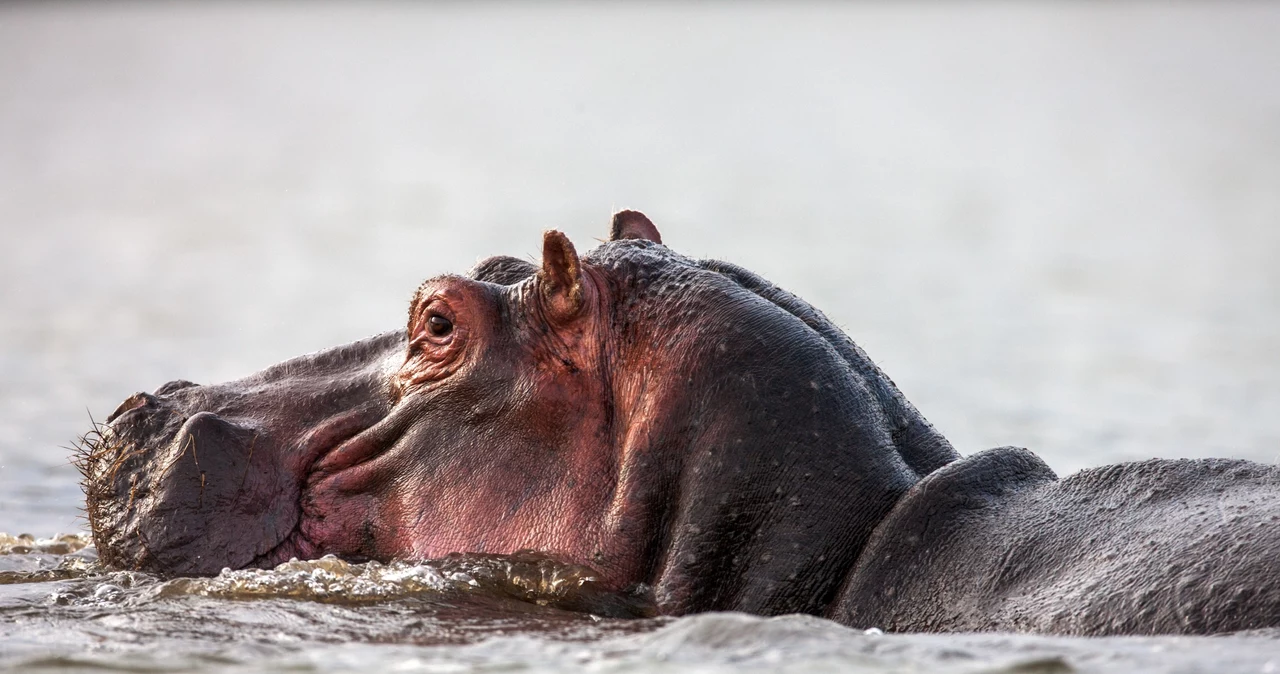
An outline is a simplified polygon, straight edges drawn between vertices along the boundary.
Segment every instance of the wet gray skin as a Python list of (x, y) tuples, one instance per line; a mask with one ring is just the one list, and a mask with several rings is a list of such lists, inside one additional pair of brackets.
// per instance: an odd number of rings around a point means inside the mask
[(412, 302), (407, 329), (298, 359), (235, 382), (205, 387), (178, 382), (129, 398), (108, 420), (81, 461), (95, 541), (108, 566), (167, 574), (201, 574), (332, 554), (354, 560), (423, 559), (451, 552), (509, 554), (524, 549), (595, 569), (602, 589), (646, 595), (657, 612), (674, 615), (714, 610), (825, 615), (848, 625), (907, 631), (1012, 630), (1080, 635), (1209, 633), (1280, 626), (1280, 468), (1242, 460), (1149, 461), (1088, 470), (1062, 481), (1026, 449), (1001, 448), (961, 458), (855, 344), (808, 303), (731, 264), (686, 258), (663, 246), (656, 228), (639, 212), (617, 214), (609, 241), (581, 259), (561, 233), (547, 232), (540, 267), (512, 258), (491, 258), (464, 277), (440, 277), (424, 283)]

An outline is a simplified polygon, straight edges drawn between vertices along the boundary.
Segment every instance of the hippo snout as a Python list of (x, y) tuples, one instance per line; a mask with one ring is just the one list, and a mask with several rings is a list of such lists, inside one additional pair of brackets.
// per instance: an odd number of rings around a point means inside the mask
[[(346, 441), (377, 423), (386, 413), (385, 362), (402, 354), (402, 336), (371, 339), (295, 359), (234, 382), (202, 387), (184, 379), (168, 382), (151, 392), (130, 394), (104, 421), (83, 437), (77, 464), (82, 473), (89, 521), (101, 561), (108, 566), (172, 575), (211, 575), (225, 568), (268, 567), (295, 557), (316, 557), (319, 549), (303, 532), (305, 484), (318, 461)], [(311, 499), (312, 519), (324, 519), (323, 504)]]
[(165, 573), (202, 575), (216, 573), (225, 566), (245, 567), (287, 537), (297, 523), (297, 487), (284, 476), (267, 451), (255, 457), (259, 433), (254, 427), (205, 410), (188, 415), (159, 396), (142, 393), (130, 396), (101, 428), (92, 449), (82, 459), (90, 520), (105, 563)]

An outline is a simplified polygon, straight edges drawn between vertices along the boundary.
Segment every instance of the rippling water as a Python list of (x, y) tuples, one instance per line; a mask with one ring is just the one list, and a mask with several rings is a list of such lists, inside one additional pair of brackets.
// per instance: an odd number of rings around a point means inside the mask
[(1036, 674), (1081, 671), (1275, 671), (1280, 664), (1280, 631), (1208, 638), (1062, 639), (1008, 635), (888, 635), (849, 629), (817, 618), (797, 615), (768, 619), (738, 614), (707, 614), (679, 619), (605, 617), (592, 610), (620, 613), (637, 606), (631, 597), (609, 598), (592, 589), (589, 571), (528, 556), (458, 556), (430, 563), (351, 564), (332, 558), (283, 564), (273, 570), (227, 571), (213, 578), (163, 580), (147, 574), (100, 570), (84, 536), (44, 540), (0, 538), (0, 623), (6, 626), (0, 650), (0, 668), (57, 670), (340, 671), (452, 672), (457, 671), (708, 671), (1000, 672)]
[[(178, 377), (208, 383), (401, 325), (408, 293), (426, 276), (465, 269), (481, 255), (537, 253), (542, 228), (559, 227), (586, 249), (620, 206), (646, 210), (675, 249), (740, 263), (810, 300), (852, 334), (963, 453), (1008, 443), (1029, 446), (1059, 471), (1154, 456), (1223, 456), (1280, 461), (1280, 53), (1280, 7), (1269, 3), (1137, 4), (550, 5), (2, 3), (0, 27), (0, 532), (78, 531), (81, 498), (65, 446), (128, 395)], [(591, 607), (614, 615), (638, 609), (630, 597), (544, 596), (526, 561), (458, 560), (374, 568), (326, 562), (193, 582), (100, 572), (74, 539), (0, 540), (0, 666), (451, 671), (466, 669), (961, 671), (1278, 671), (1275, 637), (1073, 640), (1002, 636), (867, 635), (813, 619), (708, 615), (677, 620), (590, 618)]]

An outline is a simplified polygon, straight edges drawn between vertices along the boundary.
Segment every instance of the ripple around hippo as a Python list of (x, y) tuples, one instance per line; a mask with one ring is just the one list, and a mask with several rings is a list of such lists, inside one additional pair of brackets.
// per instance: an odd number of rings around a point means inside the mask
[(884, 674), (888, 672), (1097, 672), (1274, 671), (1279, 634), (1274, 631), (1218, 637), (1165, 637), (1080, 639), (1006, 634), (898, 635), (850, 629), (823, 619), (800, 615), (766, 618), (736, 613), (707, 613), (681, 618), (611, 619), (549, 606), (581, 587), (580, 569), (533, 559), (455, 558), (445, 563), (348, 563), (332, 558), (283, 564), (272, 570), (229, 571), (210, 578), (161, 579), (144, 573), (108, 571), (79, 556), (91, 548), (72, 553), (8, 552), (2, 558), (44, 556), (70, 573), (57, 580), (9, 575), (0, 584), (0, 615), (5, 616), (6, 648), (0, 655), (0, 672), (39, 669), (88, 670), (117, 668), (228, 672), (278, 670), (326, 672), (366, 672), (370, 661), (408, 673), (498, 668), (532, 672), (727, 671), (805, 672), (831, 670)]

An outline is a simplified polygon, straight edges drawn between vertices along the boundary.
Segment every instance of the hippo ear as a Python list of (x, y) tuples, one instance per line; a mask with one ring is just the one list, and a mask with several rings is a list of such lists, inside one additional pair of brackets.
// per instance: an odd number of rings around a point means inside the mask
[(555, 316), (562, 319), (568, 319), (577, 315), (583, 306), (582, 268), (576, 251), (570, 240), (561, 232), (554, 230), (544, 232), (543, 258), (542, 266), (538, 273), (544, 298), (548, 307)]
[(642, 212), (630, 210), (625, 210), (617, 212), (613, 217), (610, 238), (610, 242), (622, 239), (642, 239), (662, 244), (661, 236), (656, 227)]

